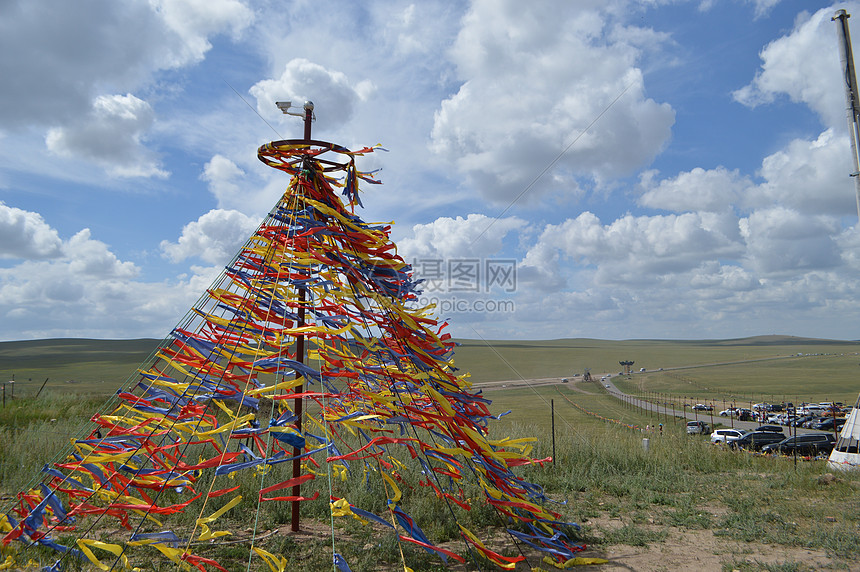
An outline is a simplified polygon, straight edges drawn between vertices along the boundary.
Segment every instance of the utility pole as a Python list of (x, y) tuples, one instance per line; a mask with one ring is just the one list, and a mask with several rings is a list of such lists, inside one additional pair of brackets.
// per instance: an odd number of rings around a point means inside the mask
[(837, 22), (837, 33), (839, 41), (839, 46), (841, 69), (845, 91), (847, 119), (850, 136), (851, 148), (854, 171), (850, 174), (854, 179), (858, 219), (860, 219), (860, 156), (858, 152), (860, 137), (860, 99), (858, 99), (858, 91), (853, 54), (851, 46), (849, 27), (847, 19), (851, 16), (843, 9), (839, 9), (831, 20)]

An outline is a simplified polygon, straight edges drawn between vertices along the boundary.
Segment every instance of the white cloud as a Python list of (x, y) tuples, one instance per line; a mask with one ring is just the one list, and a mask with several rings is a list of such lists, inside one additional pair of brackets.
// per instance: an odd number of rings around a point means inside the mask
[(834, 12), (833, 8), (824, 8), (811, 15), (801, 12), (793, 29), (789, 34), (771, 42), (761, 52), (762, 66), (752, 82), (732, 94), (738, 102), (751, 107), (772, 102), (781, 94), (788, 95), (791, 101), (805, 104), (818, 114), (827, 127), (845, 126), (845, 103), (840, 71), (835, 28), (831, 19)]
[[(218, 209), (226, 211), (238, 211), (258, 220), (273, 207), (284, 192), (289, 180), (287, 175), (279, 171), (270, 170), (264, 172), (265, 179), (258, 177), (256, 172), (252, 171), (250, 173), (222, 154), (215, 154), (205, 165), (199, 178), (207, 182), (209, 191), (216, 198)], [(253, 161), (257, 163), (256, 156), (252, 155)], [(252, 169), (258, 165), (250, 163)]]
[(171, 66), (179, 67), (188, 63), (200, 61), (212, 46), (208, 36), (226, 32), (237, 38), (254, 20), (254, 12), (238, 0), (149, 0), (156, 13), (160, 15), (167, 27), (178, 35), (182, 40), (180, 47), (172, 57)]
[(200, 177), (209, 183), (209, 189), (218, 201), (219, 205), (234, 204), (240, 200), (241, 190), (239, 182), (245, 174), (243, 170), (230, 160), (222, 155), (216, 154), (204, 167), (204, 171)]
[(89, 229), (83, 229), (73, 236), (63, 247), (64, 259), (72, 273), (96, 279), (127, 279), (137, 276), (139, 269), (131, 262), (122, 262), (109, 249), (107, 245), (100, 241), (91, 239), (91, 233)]
[[(194, 277), (183, 281), (146, 283), (138, 281), (127, 275), (102, 276), (98, 273), (87, 274), (88, 265), (65, 259), (51, 261), (25, 262), (15, 267), (0, 269), (0, 320), (5, 325), (2, 334), (6, 339), (25, 339), (59, 337), (131, 338), (138, 337), (163, 337), (199, 296), (205, 286)], [(129, 263), (117, 262), (120, 267)]]
[(577, 265), (596, 268), (595, 280), (601, 284), (644, 283), (661, 279), (665, 275), (687, 272), (697, 267), (705, 260), (736, 257), (744, 251), (737, 228), (737, 219), (731, 214), (695, 213), (661, 216), (625, 216), (605, 225), (592, 213), (586, 212), (559, 225), (547, 225), (536, 244), (527, 252), (523, 265), (534, 268), (542, 280), (558, 281), (557, 276), (563, 275), (560, 260), (569, 260)]
[(8, 206), (0, 200), (0, 258), (39, 259), (56, 257), (60, 255), (62, 243), (57, 232), (46, 223), (40, 214)]
[(836, 216), (853, 215), (857, 212), (853, 179), (849, 175), (852, 170), (849, 139), (847, 135), (836, 136), (831, 128), (821, 133), (816, 140), (795, 139), (782, 149), (764, 158), (758, 174), (766, 181), (754, 188), (747, 198), (747, 205), (766, 207), (773, 205), (782, 205), (807, 215), (826, 214)]
[(180, 307), (194, 299), (180, 289), (171, 289), (165, 284), (145, 284), (135, 281), (140, 271), (136, 264), (118, 259), (103, 242), (92, 239), (88, 229), (84, 229), (62, 244), (61, 253), (50, 260), (27, 260), (13, 267), (0, 269), (0, 317), (4, 324), (4, 335), (19, 339), (86, 335), (128, 337), (156, 335), (155, 326), (164, 334), (168, 323), (165, 314), (154, 314), (147, 312), (152, 302), (179, 316)]
[(746, 0), (754, 5), (754, 16), (756, 19), (767, 15), (781, 0)]
[(259, 217), (249, 217), (237, 211), (216, 209), (204, 214), (200, 218), (185, 225), (177, 242), (162, 241), (160, 246), (164, 255), (174, 263), (193, 257), (198, 257), (208, 263), (224, 266), (254, 232), (259, 225)]
[(493, 219), (481, 214), (472, 213), (465, 217), (441, 217), (428, 224), (417, 224), (412, 227), (413, 235), (398, 241), (398, 250), (407, 262), (414, 258), (437, 258), (444, 259), (489, 257), (501, 251), (503, 246), (503, 240), (509, 233), (523, 229), (527, 225), (526, 221), (516, 217)]
[(698, 211), (720, 212), (732, 208), (752, 185), (751, 181), (741, 175), (738, 170), (729, 170), (722, 166), (708, 170), (698, 167), (687, 172), (683, 172), (672, 178), (656, 182), (657, 173), (649, 170), (641, 175), (640, 181), (645, 191), (639, 199), (639, 204), (647, 207), (677, 212)]
[(28, 260), (8, 268), (0, 268), (0, 321), (4, 326), (2, 336), (8, 339), (25, 339), (55, 337), (163, 337), (217, 275), (219, 268), (192, 267), (192, 274), (172, 281), (148, 282), (139, 281), (140, 269), (132, 262), (120, 260), (105, 243), (92, 238), (89, 229), (83, 229), (60, 245), (58, 254), (49, 260)]
[(451, 22), (458, 18), (450, 12), (459, 10), (461, 6), (444, 3), (421, 2), (417, 4), (411, 3), (401, 7), (386, 3), (379, 4), (370, 8), (375, 14), (382, 37), (386, 39), (386, 49), (390, 46), (399, 57), (406, 57), (416, 55), (434, 55), (440, 41), (439, 36), (446, 34), (447, 30), (437, 25), (441, 21)]
[[(650, 162), (668, 141), (675, 114), (670, 106), (646, 98), (641, 70), (636, 67), (642, 44), (653, 47), (662, 36), (645, 31), (634, 35), (634, 28), (608, 28), (606, 21), (614, 4), (593, 8), (578, 3), (526, 4), (517, 1), (492, 2), (480, 0), (472, 4), (451, 54), (462, 83), (456, 93), (445, 99), (436, 114), (431, 137), (431, 150), (453, 163), (486, 198), (506, 202), (518, 194), (569, 145), (552, 172), (555, 177), (544, 177), (533, 189), (534, 194), (553, 186), (554, 181), (564, 181), (559, 187), (572, 184), (575, 174), (602, 180), (625, 175)], [(588, 128), (605, 111), (605, 115)]]
[(717, 260), (704, 261), (700, 266), (693, 270), (689, 282), (692, 294), (702, 300), (724, 300), (736, 297), (738, 293), (751, 291), (760, 288), (761, 284), (751, 272), (737, 265), (721, 264)]
[(746, 218), (740, 221), (741, 232), (747, 244), (746, 260), (748, 265), (761, 274), (790, 274), (795, 275), (809, 271), (833, 269), (841, 264), (841, 257), (836, 239), (840, 230), (837, 222), (832, 218), (821, 216), (808, 216), (784, 207), (774, 207), (756, 211)]
[[(62, 240), (56, 230), (50, 227), (39, 214), (7, 206), (0, 201), (0, 257), (24, 259), (32, 261), (49, 259), (45, 262), (32, 262), (28, 264), (46, 267), (66, 267), (70, 273), (95, 279), (109, 279), (114, 278), (125, 279), (135, 277), (140, 270), (131, 262), (121, 262), (109, 249), (105, 243), (91, 238), (90, 229), (83, 229), (66, 241)], [(66, 284), (61, 280), (57, 280), (57, 288), (64, 288)]]
[(314, 104), (326, 112), (319, 114), (317, 128), (323, 129), (344, 124), (352, 118), (357, 103), (367, 98), (374, 90), (372, 83), (366, 80), (352, 84), (344, 73), (328, 69), (321, 65), (302, 58), (296, 58), (289, 61), (280, 77), (257, 82), (249, 91), (257, 99), (257, 110), (264, 117), (274, 118), (282, 116), (282, 112), (274, 105), (278, 101), (291, 101), (300, 113), (303, 103), (308, 100), (313, 100)]
[(253, 13), (237, 0), (127, 0), (122, 2), (95, 0), (82, 4), (44, 0), (30, 0), (26, 2), (4, 2), (0, 10), (0, 67), (0, 77), (15, 79), (2, 82), (0, 89), (4, 103), (0, 110), (0, 129), (37, 125), (62, 125), (88, 113), (95, 98), (106, 91), (133, 91), (151, 81), (153, 73), (159, 70), (172, 69), (199, 62), (210, 47), (207, 37), (224, 32), (238, 33), (252, 22)]
[(61, 156), (79, 158), (102, 164), (111, 175), (122, 177), (167, 177), (168, 173), (160, 169), (155, 155), (142, 144), (144, 136), (154, 122), (154, 114), (149, 104), (131, 94), (124, 95), (100, 96), (94, 100), (92, 109), (85, 115), (63, 126), (50, 129), (45, 140), (49, 150)]

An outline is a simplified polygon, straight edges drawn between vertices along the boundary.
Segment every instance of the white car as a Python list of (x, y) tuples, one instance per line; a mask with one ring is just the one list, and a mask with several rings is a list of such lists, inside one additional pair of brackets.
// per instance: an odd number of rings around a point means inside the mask
[(708, 424), (702, 421), (688, 421), (686, 425), (686, 430), (687, 434), (706, 434), (709, 430)]
[(711, 433), (711, 443), (723, 443), (727, 444), (740, 438), (745, 435), (747, 431), (736, 429), (717, 429)]

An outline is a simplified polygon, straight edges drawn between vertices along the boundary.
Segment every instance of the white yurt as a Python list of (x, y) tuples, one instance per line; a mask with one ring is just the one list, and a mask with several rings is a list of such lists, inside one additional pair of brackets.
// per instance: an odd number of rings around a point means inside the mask
[(836, 444), (829, 457), (827, 467), (832, 470), (855, 470), (860, 468), (860, 434), (860, 395), (858, 399), (846, 420)]

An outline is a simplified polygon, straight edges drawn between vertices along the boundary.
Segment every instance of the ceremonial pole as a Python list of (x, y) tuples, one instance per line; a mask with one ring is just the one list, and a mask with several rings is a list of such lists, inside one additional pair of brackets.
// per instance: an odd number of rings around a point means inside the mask
[[(311, 129), (314, 104), (308, 100), (304, 105), (304, 140), (309, 144), (311, 140)], [(298, 328), (304, 327), (305, 317), (306, 288), (300, 287), (298, 294)], [(297, 499), (292, 502), (291, 529), (294, 533), (299, 530), (299, 521), (300, 503)], [(304, 364), (305, 358), (305, 336), (301, 333), (297, 339), (297, 362)], [(303, 398), (297, 398), (295, 402), (295, 412), (297, 417), (296, 426), (300, 434), (302, 430)], [(293, 461), (293, 478), (298, 478), (301, 473), (301, 461), (297, 457)], [(300, 497), (300, 484), (294, 484), (292, 494), (296, 497)], [(294, 455), (298, 457), (303, 452), (298, 448), (294, 448)], [(303, 393), (303, 383), (296, 388), (297, 393)], [(296, 378), (302, 375), (296, 372)]]
[[(310, 101), (306, 101), (303, 106), (304, 114), (289, 111), (291, 106), (290, 102), (277, 102), (276, 105), (286, 114), (304, 117), (304, 125), (303, 142), (310, 146), (314, 104)], [(305, 314), (306, 288), (299, 286), (298, 291), (298, 320), (297, 327), (302, 328), (305, 324)], [(300, 501), (293, 499), (291, 509), (291, 532), (298, 532), (300, 517)], [(305, 361), (305, 334), (299, 333), (296, 342), (296, 361), (302, 365)], [(296, 430), (301, 434), (303, 409), (303, 398), (295, 399)], [(298, 457), (293, 462), (293, 479), (298, 478), (301, 474), (301, 461)], [(292, 488), (292, 497), (301, 497), (300, 484), (295, 484)], [(298, 447), (293, 447), (293, 454), (295, 458), (304, 452)], [(298, 394), (303, 393), (303, 383), (295, 388), (294, 392)], [(301, 373), (296, 371), (296, 379), (302, 377)]]

